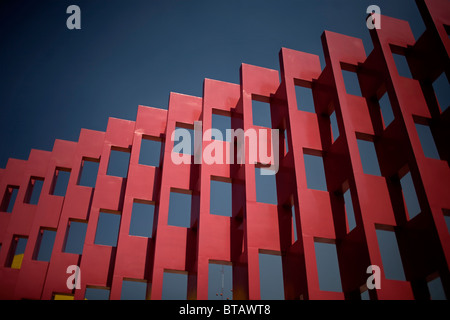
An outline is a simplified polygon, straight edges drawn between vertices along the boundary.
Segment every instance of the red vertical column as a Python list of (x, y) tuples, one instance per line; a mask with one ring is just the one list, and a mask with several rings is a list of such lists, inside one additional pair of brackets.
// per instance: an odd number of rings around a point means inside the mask
[[(54, 293), (69, 294), (74, 293), (66, 286), (67, 278), (71, 275), (66, 273), (68, 266), (73, 265), (80, 266), (81, 255), (64, 252), (65, 242), (66, 244), (69, 219), (74, 220), (87, 221), (89, 218), (89, 214), (93, 192), (93, 188), (78, 185), (81, 167), (81, 163), (84, 157), (95, 159), (99, 159), (104, 140), (104, 133), (96, 131), (81, 129), (79, 140), (72, 153), (65, 153), (65, 156), (70, 156), (70, 162), (58, 164), (58, 167), (71, 168), (70, 178), (64, 199), (64, 206), (57, 216), (57, 231), (50, 262), (49, 269), (42, 296), (43, 299), (51, 299)], [(54, 167), (50, 167), (52, 177), (54, 174)], [(45, 198), (44, 187), (40, 196)], [(59, 196), (51, 196), (59, 198)]]
[(160, 182), (162, 171), (162, 166), (156, 167), (139, 164), (139, 158), (141, 150), (141, 144), (144, 137), (148, 137), (160, 141), (163, 146), (165, 138), (164, 134), (166, 129), (167, 110), (139, 106), (134, 131), (129, 170), (124, 198), (122, 216), (118, 239), (117, 251), (115, 259), (114, 274), (112, 282), (110, 299), (118, 300), (121, 296), (122, 284), (124, 278), (136, 279), (149, 282), (148, 289), (150, 294), (152, 267), (153, 263), (154, 237), (156, 234), (156, 223), (153, 224), (152, 237), (149, 238), (129, 235), (133, 204), (136, 201), (153, 204), (155, 206), (154, 217), (155, 222), (158, 211), (157, 203), (159, 195)]
[[(69, 217), (86, 221), (88, 213), (92, 190), (80, 190), (77, 186), (78, 175), (81, 162), (81, 154), (77, 152), (77, 143), (64, 141), (56, 140), (49, 163), (47, 175), (48, 179), (44, 184), (41, 194), (45, 203), (54, 207), (53, 216), (53, 221), (57, 223), (57, 231), (51, 257), (45, 282), (42, 292), (42, 299), (50, 300), (55, 293), (70, 294), (73, 292), (67, 288), (66, 283), (69, 274), (66, 273), (67, 267), (71, 265), (79, 265), (80, 255), (63, 252), (66, 238), (67, 225)], [(66, 191), (65, 196), (53, 195), (50, 191), (55, 187), (56, 179), (55, 172), (57, 168), (64, 168), (64, 170), (70, 170), (70, 176)], [(80, 135), (80, 140), (82, 140), (85, 132), (83, 129)], [(102, 134), (99, 140), (103, 141)], [(57, 211), (56, 206), (59, 208)]]
[[(297, 223), (298, 239), (292, 246), (290, 253), (294, 265), (298, 266), (298, 273), (296, 286), (293, 290), (293, 298), (308, 299), (343, 299), (342, 293), (325, 291), (320, 290), (315, 250), (315, 241), (324, 241), (334, 243), (336, 238), (329, 195), (327, 191), (309, 189), (307, 184), (304, 157), (305, 153), (325, 157), (319, 124), (321, 113), (320, 107), (322, 104), (320, 100), (322, 91), (317, 81), (321, 70), (318, 56), (303, 53), (283, 48), (280, 54), (282, 61), (282, 75), (286, 91), (286, 97), (288, 117), (289, 152), (293, 158), (292, 169), (295, 179), (295, 185), (293, 201)], [(316, 113), (298, 110), (297, 102), (305, 97), (296, 96), (295, 85), (298, 84), (312, 89)], [(326, 166), (325, 171), (329, 175)]]
[[(215, 215), (210, 212), (211, 191), (211, 177), (216, 176), (233, 183), (233, 190), (244, 182), (238, 180), (238, 174), (234, 175), (232, 171), (235, 167), (226, 156), (226, 148), (234, 148), (234, 142), (226, 142), (224, 137), (224, 141), (210, 139), (213, 113), (221, 114), (235, 119), (243, 116), (236, 111), (240, 98), (240, 89), (239, 85), (209, 79), (205, 79), (204, 83), (203, 108), (202, 116), (203, 134), (202, 151), (214, 148), (223, 152), (221, 160), (217, 156), (217, 162), (207, 163), (203, 158), (200, 168), (200, 202), (198, 244), (197, 289), (197, 299), (208, 299), (209, 265), (210, 261), (216, 261), (222, 263), (232, 263), (232, 245), (238, 250), (239, 243), (232, 241), (239, 236), (237, 226), (241, 224), (237, 220), (243, 204), (244, 194), (235, 192), (232, 193), (233, 210), (231, 217)], [(237, 297), (247, 284), (234, 280), (233, 295)], [(207, 155), (211, 155), (208, 150)]]
[[(196, 279), (195, 269), (198, 222), (198, 173), (196, 173), (192, 155), (190, 164), (177, 164), (173, 163), (171, 156), (175, 141), (171, 141), (171, 137), (177, 125), (193, 129), (194, 122), (200, 120), (202, 108), (202, 98), (173, 93), (170, 94), (166, 133), (166, 140), (164, 153), (163, 170), (161, 181), (161, 187), (158, 205), (159, 206), (152, 278), (151, 299), (161, 299), (162, 295), (164, 270), (187, 273), (189, 278), (188, 283), (188, 298), (192, 299), (196, 297), (195, 287)], [(170, 195), (172, 188), (192, 192), (191, 222), (189, 228), (168, 225)]]
[[(289, 211), (293, 205), (298, 238), (297, 241), (291, 240), (291, 245), (287, 247), (286, 252), (287, 259), (285, 269), (288, 278), (294, 280), (288, 282), (285, 290), (287, 299), (310, 299), (310, 293), (319, 290), (318, 279), (314, 249), (314, 237), (335, 238), (327, 232), (330, 220), (323, 208), (317, 207), (313, 199), (317, 198), (323, 199), (324, 192), (307, 189), (304, 159), (305, 150), (321, 155), (322, 148), (318, 129), (317, 114), (299, 110), (296, 103), (305, 97), (296, 95), (295, 85), (299, 84), (317, 91), (314, 84), (320, 74), (320, 65), (318, 56), (283, 48), (280, 52), (280, 59), (282, 83), (281, 87), (286, 107), (285, 127), (287, 135), (289, 150), (282, 158), (279, 175), (283, 186), (282, 193), (292, 198), (288, 204)], [(319, 226), (311, 218), (322, 213), (321, 222), (326, 233), (320, 234)], [(325, 200), (325, 206), (329, 200)]]
[(116, 252), (116, 247), (95, 243), (100, 211), (110, 212), (121, 215), (123, 208), (123, 204), (126, 182), (126, 178), (113, 176), (107, 174), (111, 151), (114, 148), (126, 151), (131, 151), (132, 141), (135, 123), (132, 121), (110, 118), (108, 124), (103, 145), (102, 146), (96, 186), (92, 198), (92, 204), (89, 211), (88, 222), (85, 241), (80, 263), (82, 289), (75, 291), (75, 299), (84, 299), (86, 286), (110, 287), (114, 268), (114, 260)]
[[(278, 205), (256, 202), (255, 165), (250, 162), (250, 152), (254, 153), (259, 150), (259, 146), (252, 147), (250, 142), (245, 148), (245, 184), (246, 202), (244, 218), (244, 233), (245, 243), (244, 254), (248, 267), (248, 299), (260, 299), (259, 258), (259, 254), (261, 250), (266, 250), (274, 252), (281, 252), (280, 247), (278, 213)], [(271, 128), (265, 128), (254, 125), (253, 120), (252, 101), (257, 100), (270, 103), (271, 109), (274, 108), (272, 98), (279, 86), (279, 78), (278, 71), (245, 64), (241, 65), (241, 91), (243, 107), (243, 128), (245, 133), (251, 130), (256, 130), (259, 144), (261, 138), (259, 129), (267, 130), (267, 139), (271, 140)], [(257, 162), (261, 163), (258, 152)]]

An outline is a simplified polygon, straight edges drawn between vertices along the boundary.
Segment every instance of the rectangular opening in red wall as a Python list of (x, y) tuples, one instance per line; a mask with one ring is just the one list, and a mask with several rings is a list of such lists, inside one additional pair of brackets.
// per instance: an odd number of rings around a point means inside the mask
[(134, 199), (132, 209), (130, 225), (129, 234), (133, 236), (147, 237), (150, 238), (152, 237), (155, 211), (155, 204), (149, 201)]
[(25, 251), (28, 240), (28, 237), (20, 235), (14, 235), (11, 242), (10, 248), (6, 262), (6, 267), (8, 267), (14, 269), (21, 269), (22, 263), (24, 256)]
[(195, 139), (194, 130), (194, 125), (192, 124), (177, 122), (176, 124), (175, 131), (173, 137), (174, 144), (172, 152), (181, 154), (194, 156), (194, 148), (195, 148), (194, 144)]
[(263, 127), (272, 128), (271, 111), (270, 98), (257, 95), (252, 95), (252, 109), (253, 125)]
[(428, 291), (429, 292), (429, 296), (431, 300), (447, 300), (442, 280), (438, 272), (436, 272), (426, 278)]
[(110, 288), (106, 287), (91, 286), (89, 285), (87, 286), (86, 287), (85, 296), (85, 300), (109, 300), (110, 294)]
[(35, 249), (33, 255), (33, 260), (46, 261), (50, 261), (53, 248), (56, 236), (56, 229), (48, 228), (40, 228), (37, 240)]
[(421, 211), (421, 209), (413, 179), (410, 170), (406, 169), (407, 170), (400, 178), (400, 183), (402, 191), (403, 199), (406, 211), (409, 219), (411, 219), (418, 215)]
[(327, 185), (325, 173), (324, 163), (322, 153), (320, 150), (304, 149), (304, 158), (307, 188), (316, 190), (327, 191)]
[(408, 78), (411, 79), (413, 78), (411, 73), (407, 59), (407, 56), (408, 52), (406, 48), (394, 45), (391, 44), (390, 46), (395, 65), (397, 73), (402, 77)]
[(294, 84), (297, 106), (297, 110), (313, 113), (315, 113), (315, 108), (312, 89), (312, 83), (308, 81), (298, 79), (294, 79)]
[(377, 176), (381, 176), (380, 166), (379, 163), (374, 141), (374, 137), (363, 134), (356, 133), (357, 143), (363, 170), (363, 173)]
[(423, 153), (425, 157), (439, 160), (440, 156), (435, 142), (433, 134), (431, 130), (430, 123), (431, 119), (416, 117), (414, 117), (415, 125), (417, 133), (419, 138)]
[(13, 210), (15, 204), (19, 189), (19, 186), (8, 185), (5, 190), (2, 201), (0, 207), (0, 211), (5, 212), (11, 213)]
[(330, 119), (330, 123), (332, 139), (331, 141), (333, 142), (336, 141), (339, 136), (340, 135), (339, 130), (336, 113), (335, 109), (333, 107), (333, 110), (329, 117)]
[(187, 300), (188, 271), (180, 270), (164, 270), (163, 279), (162, 300)]
[(348, 226), (348, 228), (347, 232), (349, 232), (353, 230), (356, 226), (356, 222), (354, 210), (353, 206), (353, 202), (351, 190), (348, 186), (343, 193), (346, 217)]
[(100, 209), (94, 243), (99, 245), (103, 245), (115, 247), (117, 246), (118, 237), (119, 233), (121, 218), (121, 212), (117, 211), (110, 210)]
[(405, 281), (405, 276), (402, 261), (394, 227), (385, 225), (376, 225), (376, 233), (380, 252), (385, 276), (388, 279)]
[(209, 260), (208, 281), (208, 300), (233, 300), (233, 279), (232, 275), (233, 271), (232, 263), (227, 261)]
[(63, 252), (70, 253), (78, 254), (82, 254), (84, 245), (87, 228), (87, 221), (75, 219), (69, 219), (66, 232), (64, 245), (63, 248)]
[(37, 205), (39, 201), (40, 196), (44, 181), (44, 178), (36, 177), (30, 177), (30, 178), (29, 182), (24, 201), (26, 203)]
[(127, 178), (130, 159), (130, 150), (127, 148), (121, 148), (112, 146), (109, 159), (107, 171), (107, 175), (115, 176), (125, 178)]
[(191, 223), (192, 192), (191, 190), (187, 190), (175, 188), (171, 188), (170, 196), (169, 201), (168, 224), (174, 226), (189, 228)]
[(334, 239), (314, 238), (315, 251), (317, 268), (319, 279), (319, 284), (320, 290), (327, 291), (338, 292), (342, 292), (342, 286), (341, 281), (339, 264), (337, 252), (337, 248)]
[(83, 157), (81, 162), (80, 175), (79, 173), (78, 185), (85, 186), (93, 188), (95, 188), (98, 173), (99, 167), (100, 159), (98, 159)]
[(442, 209), (444, 215), (444, 219), (446, 223), (448, 232), (450, 235), (450, 209)]
[(50, 192), (50, 194), (60, 196), (65, 196), (66, 194), (71, 172), (71, 169), (67, 168), (57, 167), (55, 170), (52, 185)]
[(395, 119), (392, 107), (389, 96), (386, 90), (384, 90), (384, 92), (381, 96), (381, 97), (377, 99), (381, 114), (383, 122), (384, 128), (387, 128), (393, 121)]
[(278, 204), (277, 194), (276, 173), (274, 170), (270, 169), (264, 165), (256, 164), (255, 167), (255, 175), (256, 201), (261, 203), (274, 204), (274, 205)]
[(227, 136), (227, 130), (231, 130), (231, 117), (225, 113), (215, 109), (213, 109), (212, 118), (212, 127), (210, 128), (218, 130), (217, 135), (218, 133), (218, 137), (211, 137), (216, 140), (231, 142), (230, 141), (230, 139), (231, 135)]
[(210, 185), (210, 214), (232, 217), (232, 183), (231, 179), (223, 177), (211, 176)]
[(161, 153), (163, 150), (162, 145), (163, 147), (162, 139), (158, 137), (149, 136), (144, 134), (142, 137), (140, 150), (139, 157), (139, 164), (144, 165), (156, 167), (160, 167), (161, 157)]
[(442, 72), (438, 78), (434, 81), (432, 85), (437, 101), (438, 101), (441, 112), (444, 112), (449, 107), (450, 103), (450, 87), (448, 78), (445, 72)]
[(343, 79), (345, 87), (346, 93), (349, 94), (357, 96), (362, 96), (361, 90), (358, 77), (358, 66), (352, 65), (353, 64), (343, 63), (341, 61), (341, 67)]
[(294, 238), (294, 242), (298, 240), (297, 225), (297, 221), (296, 214), (295, 205), (291, 205), (292, 223), (293, 232)]
[(147, 280), (142, 279), (138, 279), (124, 278), (122, 282), (121, 295), (121, 300), (147, 300), (149, 293), (149, 285)]
[(276, 251), (266, 250), (260, 249), (259, 252), (260, 292), (260, 296), (261, 300), (285, 300), (284, 285), (283, 274), (282, 257), (280, 252)]

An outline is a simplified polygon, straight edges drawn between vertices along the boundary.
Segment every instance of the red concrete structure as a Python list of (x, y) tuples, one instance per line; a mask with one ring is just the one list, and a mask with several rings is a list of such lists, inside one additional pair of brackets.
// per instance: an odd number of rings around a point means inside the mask
[[(110, 288), (110, 299), (120, 299), (123, 279), (137, 279), (148, 283), (148, 298), (161, 300), (164, 271), (188, 273), (188, 299), (208, 299), (208, 266), (211, 260), (233, 265), (233, 299), (260, 299), (259, 252), (282, 254), (285, 299), (359, 299), (368, 277), (366, 270), (369, 265), (381, 266), (381, 289), (369, 291), (370, 299), (425, 299), (429, 297), (427, 280), (440, 276), (446, 295), (450, 298), (450, 237), (443, 215), (450, 215), (450, 110), (439, 106), (431, 84), (443, 71), (450, 77), (450, 13), (448, 0), (417, 0), (426, 26), (426, 32), (416, 41), (407, 22), (382, 15), (381, 29), (371, 29), (374, 49), (367, 57), (361, 39), (326, 31), (321, 35), (327, 64), (322, 71), (318, 56), (284, 48), (280, 50), (281, 82), (278, 71), (245, 64), (241, 66), (241, 84), (205, 79), (203, 98), (171, 93), (168, 110), (139, 106), (135, 122), (110, 118), (105, 133), (81, 129), (78, 142), (56, 141), (51, 152), (32, 150), (27, 161), (10, 159), (5, 169), (0, 169), (0, 193), (2, 204), (0, 215), (0, 299), (52, 299), (55, 294), (73, 295), (74, 299), (84, 299), (86, 287)], [(194, 121), (202, 121), (204, 133), (212, 124), (212, 113), (231, 116), (232, 128), (257, 128), (252, 121), (252, 100), (270, 102), (272, 127), (287, 132), (288, 150), (280, 150), (280, 169), (276, 176), (278, 205), (256, 202), (254, 164), (174, 164), (170, 156), (174, 145), (170, 138), (175, 127), (193, 128)], [(343, 292), (320, 291), (314, 242), (336, 243)], [(386, 279), (376, 234), (379, 229), (395, 231), (406, 277), (405, 281)], [(132, 207), (135, 200), (155, 204), (155, 215), (152, 238), (129, 236)], [(209, 212), (211, 178), (232, 182), (232, 217), (213, 215)], [(189, 228), (168, 225), (169, 197), (172, 190), (192, 194), (191, 222)], [(116, 247), (93, 244), (100, 212), (111, 212), (121, 215), (120, 230)], [(323, 156), (328, 192), (307, 188), (304, 159), (305, 154)], [(82, 255), (62, 252), (71, 220), (88, 222)], [(382, 176), (367, 175), (363, 172), (357, 139), (374, 141)], [(138, 164), (142, 137), (164, 142), (159, 168)], [(421, 209), (420, 214), (410, 219), (398, 180), (407, 172), (411, 173)], [(112, 149), (131, 153), (127, 178), (106, 175)], [(441, 160), (425, 157), (416, 129), (415, 123), (430, 125)], [(50, 262), (34, 259), (41, 231), (46, 228), (57, 231)], [(82, 165), (85, 159), (100, 161), (95, 188), (77, 185)], [(316, 113), (298, 110), (295, 85), (312, 88)], [(347, 94), (341, 70), (357, 71), (362, 97)], [(20, 269), (10, 267), (15, 241), (20, 236), (28, 239)], [(81, 289), (69, 290), (66, 285), (68, 265), (79, 265), (82, 271)], [(349, 232), (342, 195), (347, 189), (351, 190), (356, 226)], [(386, 127), (381, 116), (378, 100), (387, 91), (395, 119)], [(51, 194), (59, 170), (71, 171), (65, 197)], [(413, 79), (400, 77), (393, 59), (393, 52), (406, 55)], [(35, 178), (44, 181), (38, 205), (24, 201)], [(334, 142), (330, 129), (330, 114), (335, 111), (340, 134)], [(19, 189), (12, 212), (5, 212), (12, 188)], [(291, 206), (294, 206), (298, 240), (294, 241)], [(282, 134), (280, 148), (285, 145)], [(203, 141), (203, 149), (211, 142)]]

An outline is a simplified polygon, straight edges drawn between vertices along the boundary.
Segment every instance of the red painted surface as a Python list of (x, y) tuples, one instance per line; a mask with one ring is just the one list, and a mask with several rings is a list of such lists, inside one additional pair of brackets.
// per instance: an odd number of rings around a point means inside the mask
[[(188, 273), (188, 299), (208, 299), (208, 264), (212, 259), (233, 264), (233, 299), (260, 299), (260, 286), (258, 253), (263, 252), (282, 252), (285, 299), (357, 299), (367, 279), (366, 268), (373, 264), (381, 266), (382, 289), (369, 291), (372, 299), (427, 299), (426, 280), (433, 275), (440, 275), (447, 297), (450, 297), (450, 238), (444, 218), (450, 209), (450, 108), (442, 113), (430, 85), (443, 71), (449, 76), (450, 39), (445, 28), (450, 25), (449, 1), (445, 0), (417, 0), (427, 28), (425, 33), (416, 41), (407, 22), (383, 16), (381, 29), (370, 31), (375, 48), (367, 57), (361, 40), (327, 31), (321, 35), (327, 64), (322, 71), (318, 56), (284, 48), (280, 51), (281, 83), (278, 71), (242, 64), (240, 85), (205, 79), (203, 98), (171, 93), (168, 111), (139, 105), (136, 122), (110, 118), (106, 133), (82, 129), (78, 142), (56, 141), (51, 152), (32, 150), (27, 161), (10, 159), (5, 169), (0, 169), (0, 197), (4, 195), (8, 186), (19, 186), (19, 193), (12, 213), (0, 212), (0, 299), (51, 299), (54, 293), (74, 294), (75, 299), (84, 299), (86, 286), (111, 288), (110, 299), (120, 299), (123, 278), (141, 279), (149, 283), (148, 295), (153, 299), (161, 299), (164, 270)], [(289, 153), (280, 152), (280, 167), (277, 177), (278, 206), (256, 202), (254, 164), (173, 165), (170, 155), (174, 145), (170, 140), (171, 133), (180, 123), (192, 128), (194, 121), (203, 121), (203, 131), (211, 127), (213, 112), (232, 116), (232, 128), (256, 128), (252, 122), (252, 99), (271, 102), (272, 127), (288, 131)], [(320, 291), (314, 246), (316, 240), (337, 243), (343, 292)], [(377, 229), (395, 228), (407, 281), (385, 279), (376, 233)], [(211, 176), (226, 178), (233, 183), (232, 218), (209, 214)], [(171, 187), (192, 192), (191, 227), (185, 228), (168, 225), (168, 209)], [(155, 217), (152, 238), (129, 236), (132, 205), (135, 199), (155, 203)], [(117, 248), (94, 244), (100, 209), (122, 214)], [(304, 161), (304, 153), (323, 155), (328, 191), (307, 189)], [(412, 173), (422, 212), (411, 220), (407, 214), (395, 178), (408, 170)], [(69, 219), (88, 221), (88, 227), (82, 255), (62, 252)], [(356, 138), (372, 139), (375, 143), (382, 176), (364, 175)], [(144, 135), (165, 141), (159, 168), (138, 164), (141, 140)], [(111, 147), (131, 150), (128, 178), (121, 178), (106, 175)], [(32, 260), (39, 231), (43, 227), (57, 229), (56, 238), (50, 262)], [(429, 121), (442, 160), (425, 158), (414, 123)], [(99, 159), (100, 165), (95, 189), (76, 185), (83, 157)], [(29, 237), (21, 269), (13, 269), (6, 266), (12, 240), (16, 235)], [(309, 85), (313, 91), (316, 113), (298, 111), (294, 84)], [(71, 169), (70, 180), (65, 198), (50, 194), (56, 168)], [(375, 100), (387, 90), (396, 120), (384, 129)], [(347, 186), (351, 189), (357, 227), (348, 233), (341, 193)], [(346, 94), (341, 70), (343, 68), (358, 71), (362, 97)], [(23, 200), (31, 177), (45, 178), (38, 205), (26, 204)], [(397, 72), (391, 52), (406, 51), (413, 79), (402, 78)], [(72, 291), (66, 287), (68, 265), (79, 265), (82, 273), (81, 289)], [(332, 143), (328, 116), (334, 109), (336, 113), (340, 136)], [(295, 205), (298, 240), (293, 241), (290, 205)], [(203, 142), (203, 149), (211, 142)]]

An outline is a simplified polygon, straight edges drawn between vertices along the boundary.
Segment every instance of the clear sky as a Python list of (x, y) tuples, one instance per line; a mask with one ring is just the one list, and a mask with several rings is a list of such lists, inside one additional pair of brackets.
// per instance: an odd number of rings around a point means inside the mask
[[(362, 38), (368, 56), (373, 47), (365, 24), (366, 8), (372, 4), (379, 5), (382, 14), (408, 20), (416, 39), (426, 30), (414, 0), (316, 0), (229, 0), (225, 1), (173, 0), (74, 0), (4, 0), (0, 5), (0, 168), (5, 168), (8, 158), (27, 159), (31, 148), (51, 151), (55, 139), (77, 141), (81, 127), (105, 132), (108, 117), (135, 120), (138, 104), (167, 109), (170, 91), (202, 97), (203, 78), (239, 83), (239, 70), (241, 62), (279, 70), (278, 52), (283, 47), (320, 55), (322, 69), (325, 64), (320, 37), (324, 29)], [(74, 3), (81, 8), (81, 30), (67, 30), (66, 25), (66, 8)], [(211, 270), (218, 278), (222, 269), (212, 265)], [(229, 265), (223, 273), (230, 275)], [(279, 262), (267, 262), (273, 267)], [(130, 287), (139, 286), (139, 283), (131, 283)]]

